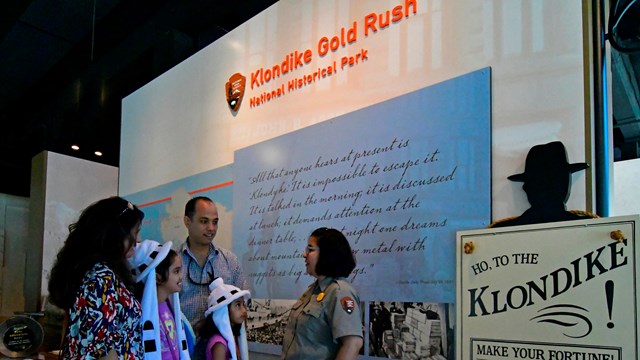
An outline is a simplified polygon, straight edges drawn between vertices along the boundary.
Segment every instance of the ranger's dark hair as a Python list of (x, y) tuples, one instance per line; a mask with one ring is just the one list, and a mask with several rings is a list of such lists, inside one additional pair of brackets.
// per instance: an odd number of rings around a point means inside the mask
[(323, 227), (313, 231), (310, 236), (315, 237), (320, 251), (318, 260), (316, 266), (315, 271), (317, 275), (332, 277), (348, 277), (357, 264), (348, 241), (344, 235), (339, 230)]

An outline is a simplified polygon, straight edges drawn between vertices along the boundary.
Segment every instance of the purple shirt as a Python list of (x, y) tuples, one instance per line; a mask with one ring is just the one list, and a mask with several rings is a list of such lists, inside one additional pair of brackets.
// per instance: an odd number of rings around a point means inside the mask
[(179, 360), (180, 355), (178, 343), (178, 335), (173, 315), (166, 301), (158, 304), (160, 336), (161, 348), (163, 360)]

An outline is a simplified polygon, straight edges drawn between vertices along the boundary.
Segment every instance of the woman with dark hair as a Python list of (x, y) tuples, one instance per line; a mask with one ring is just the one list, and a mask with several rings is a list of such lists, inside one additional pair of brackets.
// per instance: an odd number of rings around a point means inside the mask
[(50, 302), (68, 312), (68, 323), (62, 355), (66, 359), (104, 358), (113, 359), (141, 359), (143, 355), (141, 336), (141, 308), (132, 291), (134, 284), (127, 259), (133, 255), (135, 245), (138, 241), (141, 223), (144, 216), (143, 212), (126, 200), (118, 197), (112, 197), (96, 202), (83, 210), (77, 222), (69, 226), (70, 233), (58, 254), (50, 275), (48, 287)]
[(318, 228), (311, 233), (304, 254), (307, 273), (316, 279), (292, 308), (284, 337), (282, 359), (356, 359), (363, 342), (362, 320), (362, 312), (358, 295), (347, 279), (356, 264), (348, 241), (339, 230), (327, 228)]

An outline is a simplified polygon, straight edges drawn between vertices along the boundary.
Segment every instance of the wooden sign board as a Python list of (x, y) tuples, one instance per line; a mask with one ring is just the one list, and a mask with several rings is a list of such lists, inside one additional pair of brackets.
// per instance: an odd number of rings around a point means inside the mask
[(457, 232), (457, 359), (497, 360), (516, 359), (551, 360), (637, 360), (639, 355), (638, 302), (638, 270), (639, 254), (635, 244), (637, 238), (639, 215), (629, 216)]

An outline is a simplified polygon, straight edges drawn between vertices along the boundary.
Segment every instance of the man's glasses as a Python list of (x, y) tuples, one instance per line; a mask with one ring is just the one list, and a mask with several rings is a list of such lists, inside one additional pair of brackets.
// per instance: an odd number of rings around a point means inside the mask
[[(192, 274), (191, 267), (192, 269), (191, 263), (193, 260), (190, 256), (189, 258), (189, 263), (187, 269), (187, 274), (190, 282), (195, 285), (208, 286), (214, 279), (214, 274), (213, 269), (212, 267), (210, 272), (209, 270), (203, 277), (202, 273), (194, 275)], [(198, 281), (194, 279), (199, 279)]]
[(310, 254), (308, 253), (315, 251), (320, 249), (318, 248), (320, 247), (316, 246), (307, 245), (304, 250), (304, 254)]

